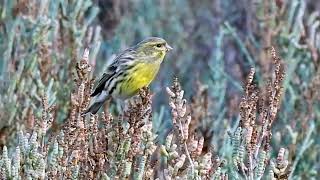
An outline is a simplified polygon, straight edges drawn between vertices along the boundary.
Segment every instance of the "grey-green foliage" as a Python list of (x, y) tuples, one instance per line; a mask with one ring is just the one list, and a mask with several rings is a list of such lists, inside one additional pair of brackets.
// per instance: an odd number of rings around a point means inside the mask
[[(320, 113), (318, 101), (306, 102), (305, 91), (309, 89), (312, 79), (319, 71), (317, 59), (313, 59), (314, 54), (309, 48), (310, 44), (318, 53), (320, 48), (319, 21), (318, 11), (310, 12), (309, 6), (318, 3), (305, 0), (294, 0), (287, 4), (287, 11), (278, 19), (272, 16), (269, 22), (261, 20), (268, 12), (277, 13), (279, 10), (273, 1), (265, 1), (259, 0), (253, 3), (248, 0), (241, 1), (221, 0), (214, 1), (174, 0), (167, 1), (139, 0), (127, 1), (129, 9), (125, 9), (111, 39), (103, 42), (102, 52), (108, 52), (107, 56), (117, 52), (137, 42), (145, 37), (153, 35), (164, 37), (174, 48), (164, 63), (157, 81), (153, 83), (154, 91), (157, 95), (170, 80), (173, 74), (178, 74), (189, 97), (195, 91), (193, 81), (199, 77), (203, 83), (208, 85), (210, 102), (215, 106), (210, 106), (211, 116), (205, 120), (204, 126), (209, 127), (215, 135), (212, 141), (219, 155), (231, 160), (232, 155), (240, 157), (244, 148), (234, 141), (236, 148), (232, 149), (229, 138), (225, 136), (225, 130), (233, 124), (234, 114), (230, 114), (230, 98), (238, 94), (242, 84), (241, 77), (250, 66), (254, 65), (257, 71), (257, 78), (260, 84), (264, 84), (260, 65), (271, 60), (260, 58), (264, 48), (264, 29), (280, 29), (267, 46), (275, 45), (286, 65), (285, 93), (273, 133), (282, 135), (281, 139), (273, 139), (273, 148), (277, 149), (281, 146), (293, 145), (291, 151), (299, 152), (299, 158), (293, 159), (295, 167), (291, 177), (298, 177), (302, 175), (309, 178), (315, 177), (315, 171), (319, 164), (317, 160), (320, 141), (319, 135), (310, 129), (312, 124), (318, 130)], [(53, 1), (48, 0), (44, 1), (36, 0), (29, 1), (31, 7), (39, 7), (35, 14), (31, 9), (14, 16), (14, 7), (17, 1), (3, 0), (0, 6), (0, 63), (1, 81), (10, 80), (9, 86), (4, 88), (5, 92), (0, 94), (0, 129), (17, 125), (17, 131), (24, 128), (20, 122), (27, 118), (28, 108), (34, 109), (36, 116), (40, 116), (39, 106), (43, 93), (47, 94), (50, 104), (59, 104), (58, 119), (64, 120), (69, 103), (69, 97), (72, 87), (72, 78), (70, 70), (75, 59), (84, 45), (88, 45), (86, 34), (95, 34), (89, 43), (90, 47), (94, 47), (90, 58), (94, 60), (100, 45), (100, 29), (87, 27), (94, 21), (98, 11), (97, 7), (89, 0)], [(16, 174), (17, 169), (13, 168), (18, 161), (7, 157), (15, 152), (15, 144), (10, 140), (3, 150), (1, 167), (6, 167), (6, 175)], [(56, 77), (49, 76), (48, 80), (42, 80), (40, 67), (38, 62), (41, 58), (39, 52), (43, 45), (48, 46), (51, 65), (50, 70)], [(24, 155), (37, 144), (29, 144), (30, 138), (36, 136), (20, 133), (19, 144), (19, 151)], [(62, 157), (63, 147), (57, 147), (55, 142), (49, 155), (48, 162), (49, 166), (55, 167), (57, 156)], [(219, 168), (216, 174), (222, 171), (232, 172), (232, 162), (225, 168)], [(34, 156), (38, 160), (27, 163), (43, 164), (41, 156)], [(155, 111), (159, 111), (158, 104), (163, 103), (162, 100), (154, 101)], [(7, 68), (10, 64), (14, 64), (14, 72), (7, 72)], [(234, 64), (242, 70), (236, 78), (233, 73), (237, 71)], [(98, 59), (97, 65), (108, 63), (103, 59)], [(97, 66), (98, 72), (104, 69)], [(270, 6), (266, 7), (265, 2), (269, 2)], [(168, 119), (162, 114), (161, 119)], [(293, 125), (289, 129), (283, 127)], [(250, 15), (259, 17), (253, 19)]]
[[(1, 157), (1, 172), (5, 172), (3, 178), (8, 179), (25, 179), (44, 178), (45, 174), (45, 163), (44, 156), (38, 152), (37, 133), (33, 133), (31, 137), (27, 134), (20, 133), (19, 137), (19, 141), (28, 141), (26, 142), (20, 143), (20, 145), (16, 147), (15, 151), (14, 151), (10, 157), (6, 146), (4, 146), (3, 151)], [(25, 176), (21, 177), (21, 171), (24, 170)], [(28, 146), (24, 145), (28, 144)]]
[(243, 145), (241, 145), (241, 131), (242, 131), (241, 127), (238, 127), (235, 133), (232, 138), (232, 144), (233, 148), (232, 157), (234, 162), (233, 163), (236, 168), (237, 168), (237, 164), (242, 162), (243, 162), (243, 159), (240, 158), (243, 157), (243, 152), (241, 152), (239, 151), (243, 149), (239, 147), (243, 147)]
[[(289, 4), (288, 13), (284, 21), (289, 23), (281, 27), (281, 31), (277, 37), (281, 54), (286, 63), (287, 69), (287, 73), (285, 83), (286, 94), (283, 101), (282, 108), (280, 112), (279, 120), (284, 124), (290, 123), (294, 119), (298, 121), (297, 126), (293, 126), (294, 130), (299, 133), (300, 142), (296, 142), (294, 137), (286, 136), (282, 139), (288, 140), (284, 144), (294, 144), (295, 149), (302, 154), (304, 160), (302, 161), (297, 157), (292, 160), (299, 167), (292, 172), (291, 178), (297, 178), (302, 176), (302, 175), (310, 178), (314, 177), (315, 167), (320, 165), (315, 160), (315, 153), (306, 153), (310, 147), (303, 142), (320, 139), (319, 138), (318, 134), (312, 132), (315, 123), (319, 126), (319, 103), (317, 103), (316, 96), (306, 100), (305, 95), (307, 92), (312, 90), (312, 80), (318, 76), (319, 76), (319, 63), (315, 62), (314, 56), (313, 47), (318, 53), (320, 49), (317, 39), (319, 38), (319, 30), (313, 29), (318, 26), (319, 20), (314, 18), (316, 12), (308, 12), (307, 5), (308, 1), (302, 1), (296, 0)], [(303, 119), (307, 119), (305, 126), (298, 122)], [(304, 32), (307, 37), (305, 42), (301, 41), (304, 37)], [(314, 147), (315, 148), (319, 148), (319, 140)], [(299, 111), (298, 115), (292, 113), (292, 111)], [(307, 109), (308, 105), (312, 109)], [(309, 15), (313, 13), (313, 17)], [(309, 149), (309, 152), (314, 150)], [(284, 134), (288, 134), (286, 131)]]
[[(91, 54), (90, 59), (94, 60), (100, 45), (100, 28), (89, 27), (93, 22), (98, 12), (98, 8), (94, 6), (91, 0), (53, 1), (43, 0), (32, 0), (27, 3), (6, 0), (1, 2), (1, 21), (0, 38), (2, 42), (0, 46), (1, 62), (3, 69), (0, 70), (0, 79), (2, 84), (4, 80), (9, 81), (7, 87), (1, 87), (0, 103), (1, 117), (8, 120), (0, 122), (0, 128), (9, 127), (16, 123), (20, 124), (16, 121), (27, 118), (29, 108), (35, 109), (36, 114), (41, 113), (37, 109), (41, 101), (41, 96), (46, 94), (48, 98), (49, 104), (57, 104), (62, 108), (58, 113), (59, 121), (65, 118), (67, 109), (69, 105), (69, 97), (72, 87), (72, 71), (75, 61), (84, 45), (95, 49)], [(91, 38), (85, 35), (90, 30)], [(7, 74), (11, 76), (5, 79)], [(16, 9), (19, 5), (20, 9)]]
[[(49, 151), (42, 151), (40, 147), (42, 137), (38, 136), (37, 132), (34, 130), (32, 134), (20, 132), (18, 138), (19, 144), (14, 151), (9, 153), (7, 148), (5, 145), (2, 152), (0, 156), (0, 166), (1, 172), (3, 176), (2, 179), (43, 179), (53, 177), (58, 173), (66, 173), (64, 168), (58, 162), (62, 157), (61, 153), (62, 147), (58, 145), (57, 141), (46, 145), (49, 149)], [(72, 178), (76, 180), (79, 175), (79, 164), (71, 168)], [(72, 161), (72, 155), (68, 160)], [(61, 138), (61, 135), (58, 137)]]
[(264, 175), (265, 167), (265, 163), (267, 159), (267, 154), (266, 152), (262, 150), (259, 154), (259, 158), (257, 162), (258, 162), (257, 165), (258, 163), (257, 167), (258, 166), (255, 170), (255, 179), (262, 179), (260, 178)]
[[(261, 27), (260, 32), (265, 28), (277, 31), (272, 37), (271, 42), (268, 46), (276, 46), (285, 64), (286, 69), (286, 73), (284, 85), (284, 91), (285, 93), (273, 133), (282, 137), (273, 139), (273, 150), (283, 147), (292, 147), (290, 152), (297, 151), (301, 156), (290, 155), (295, 166), (291, 174), (291, 178), (300, 178), (302, 175), (309, 178), (315, 177), (315, 168), (320, 165), (316, 160), (317, 154), (316, 150), (319, 146), (318, 135), (312, 131), (314, 124), (319, 125), (319, 103), (317, 103), (317, 96), (306, 100), (306, 94), (312, 90), (312, 81), (319, 73), (318, 63), (314, 56), (318, 54), (320, 49), (317, 39), (320, 37), (317, 28), (319, 25), (319, 16), (317, 11), (310, 11), (307, 5), (312, 6), (312, 2), (300, 0), (294, 0), (289, 3), (285, 3), (286, 9), (282, 15), (275, 16), (275, 15), (264, 21), (262, 20), (257, 22)], [(247, 48), (247, 44), (243, 41), (239, 35), (232, 36), (241, 50), (241, 54), (247, 57), (247, 59), (253, 58), (254, 63), (257, 70), (257, 75), (261, 85), (266, 84), (261, 76), (263, 66), (259, 66), (257, 62), (263, 64), (263, 61), (271, 61), (271, 59), (259, 59), (261, 56)], [(257, 15), (262, 18), (271, 13), (278, 14), (280, 10), (273, 1), (265, 1), (271, 6), (267, 6), (263, 3), (257, 3), (258, 7), (256, 10)], [(256, 45), (261, 48), (266, 48), (261, 46), (265, 43), (263, 37), (259, 36), (251, 36), (255, 39), (250, 39), (251, 35), (247, 34), (249, 43), (257, 43)], [(237, 30), (232, 26), (227, 24), (232, 31)], [(317, 141), (311, 149), (312, 142), (314, 143), (311, 139)], [(289, 124), (290, 128), (282, 128)], [(297, 133), (300, 140), (297, 141)], [(302, 155), (304, 160), (300, 160)], [(309, 141), (311, 144), (304, 143)], [(267, 36), (268, 34), (261, 34)]]

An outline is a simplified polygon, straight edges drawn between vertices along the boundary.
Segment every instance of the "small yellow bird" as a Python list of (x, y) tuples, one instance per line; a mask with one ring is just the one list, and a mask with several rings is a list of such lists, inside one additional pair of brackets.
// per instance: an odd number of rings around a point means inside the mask
[(149, 85), (153, 80), (157, 74), (159, 70), (161, 64), (167, 52), (172, 49), (164, 39), (156, 37), (151, 37), (142, 41), (136, 45), (125, 50), (118, 55), (108, 67), (106, 71), (103, 75), (91, 96), (95, 98), (93, 102), (86, 111), (81, 114), (93, 113), (91, 114), (96, 114), (100, 108), (108, 98), (113, 97), (113, 98), (126, 99), (136, 94), (142, 88)]

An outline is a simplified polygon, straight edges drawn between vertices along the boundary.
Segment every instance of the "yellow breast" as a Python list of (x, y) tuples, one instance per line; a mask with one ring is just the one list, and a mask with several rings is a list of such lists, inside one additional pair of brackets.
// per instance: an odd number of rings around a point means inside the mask
[(148, 86), (153, 80), (157, 74), (159, 70), (160, 66), (160, 63), (156, 62), (154, 63), (141, 63), (137, 64), (133, 71), (126, 81), (127, 82), (124, 82), (120, 89), (119, 96), (124, 99), (125, 99), (134, 95), (142, 88)]

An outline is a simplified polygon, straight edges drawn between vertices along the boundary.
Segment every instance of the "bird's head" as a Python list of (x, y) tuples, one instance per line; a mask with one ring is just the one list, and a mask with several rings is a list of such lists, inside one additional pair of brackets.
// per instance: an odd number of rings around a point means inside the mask
[(142, 52), (146, 55), (157, 56), (164, 57), (168, 51), (172, 50), (172, 48), (164, 39), (156, 37), (150, 37), (138, 43), (137, 47), (136, 47), (138, 52)]

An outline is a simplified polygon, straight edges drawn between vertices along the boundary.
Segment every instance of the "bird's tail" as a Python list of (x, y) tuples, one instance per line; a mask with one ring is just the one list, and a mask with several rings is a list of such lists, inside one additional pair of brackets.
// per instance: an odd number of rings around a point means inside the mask
[(96, 114), (101, 107), (104, 103), (105, 102), (96, 102), (91, 105), (90, 106), (88, 109), (81, 113), (83, 114), (80, 115), (85, 115), (90, 112), (90, 113), (95, 114)]
[(101, 105), (102, 107), (104, 103), (108, 97), (105, 93), (100, 93), (95, 100), (93, 104), (90, 105), (88, 109), (81, 113), (82, 116), (85, 115), (90, 112), (90, 113), (95, 114), (96, 114), (101, 107)]

